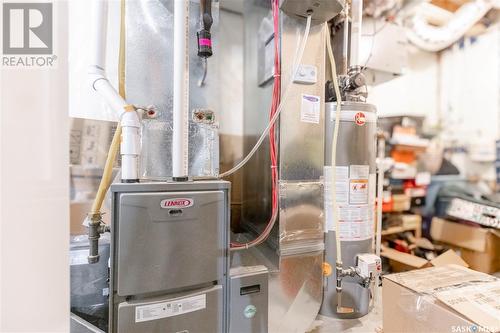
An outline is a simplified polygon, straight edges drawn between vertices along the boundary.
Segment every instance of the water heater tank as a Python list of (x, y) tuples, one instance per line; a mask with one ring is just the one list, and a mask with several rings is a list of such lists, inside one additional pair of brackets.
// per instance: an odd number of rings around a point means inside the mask
[(354, 277), (344, 277), (342, 281), (342, 292), (341, 297), (342, 307), (352, 309), (347, 313), (337, 313), (336, 276), (335, 272), (336, 250), (335, 224), (333, 213), (332, 191), (335, 187), (339, 216), (339, 224), (343, 267), (356, 267), (357, 254), (373, 253), (374, 224), (375, 218), (376, 168), (376, 110), (373, 105), (360, 102), (342, 102), (336, 157), (336, 184), (332, 187), (332, 144), (336, 115), (336, 103), (326, 103), (325, 114), (325, 204), (325, 265), (333, 268), (330, 275), (326, 277), (326, 281), (322, 306), (319, 314), (341, 318), (357, 318), (367, 314), (370, 308), (371, 294), (370, 289), (360, 285), (359, 280)]

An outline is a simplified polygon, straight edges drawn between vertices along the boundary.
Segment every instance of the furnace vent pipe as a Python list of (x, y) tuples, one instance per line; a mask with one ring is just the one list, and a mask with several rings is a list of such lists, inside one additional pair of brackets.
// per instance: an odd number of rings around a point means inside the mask
[(106, 43), (107, 32), (108, 2), (105, 0), (93, 0), (93, 18), (92, 33), (93, 41), (91, 57), (91, 63), (89, 67), (89, 75), (90, 85), (119, 116), (122, 129), (122, 139), (120, 149), (122, 160), (122, 182), (137, 182), (139, 178), (138, 169), (138, 163), (140, 151), (140, 118), (134, 107), (128, 104), (119, 94), (107, 79), (105, 71)]
[[(344, 7), (343, 14), (344, 18), (343, 27), (343, 35), (342, 58), (342, 72), (343, 76), (348, 74), (348, 69), (349, 65), (348, 62), (349, 34), (349, 5), (348, 0), (344, 1)], [(336, 78), (332, 78), (333, 80)]]
[(454, 14), (448, 23), (442, 26), (438, 27), (429, 24), (425, 15), (421, 10), (412, 18), (407, 32), (407, 36), (411, 43), (424, 50), (432, 52), (436, 52), (444, 49), (450, 46), (462, 37), (469, 30), (491, 9), (498, 6), (498, 1), (488, 0), (478, 0), (463, 4)]
[(359, 56), (360, 52), (361, 37), (362, 29), (363, 4), (362, 0), (352, 0), (351, 7), (351, 35), (350, 56), (350, 60), (349, 64), (351, 68), (361, 65)]
[(188, 119), (189, 95), (188, 88), (189, 76), (188, 49), (187, 40), (189, 32), (188, 20), (189, 10), (189, 1), (181, 0), (174, 0), (174, 35), (173, 48), (174, 52), (173, 87), (173, 130), (172, 153), (172, 164), (173, 168), (172, 173), (174, 181), (184, 181), (188, 179)]

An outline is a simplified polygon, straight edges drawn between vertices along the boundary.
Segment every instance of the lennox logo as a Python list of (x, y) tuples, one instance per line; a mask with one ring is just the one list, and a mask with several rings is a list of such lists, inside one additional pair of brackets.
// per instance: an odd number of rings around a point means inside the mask
[(194, 202), (192, 199), (188, 198), (176, 198), (172, 199), (165, 199), (161, 201), (160, 206), (163, 208), (167, 208), (178, 209), (187, 208), (193, 206)]
[(46, 3), (20, 3), (9, 2), (3, 4), (3, 52), (2, 65), (10, 67), (40, 67), (53, 66), (53, 62), (58, 58), (53, 54), (53, 4), (48, 2)]

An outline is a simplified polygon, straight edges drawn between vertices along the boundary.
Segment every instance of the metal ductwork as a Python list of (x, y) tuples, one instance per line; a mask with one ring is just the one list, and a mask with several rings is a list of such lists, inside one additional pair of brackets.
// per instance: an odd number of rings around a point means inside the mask
[(444, 49), (450, 46), (458, 40), (469, 30), (490, 10), (494, 8), (499, 8), (499, 2), (491, 0), (477, 0), (463, 5), (456, 11), (448, 22), (442, 26), (435, 26), (430, 24), (427, 16), (421, 6), (416, 14), (411, 19), (407, 31), (407, 36), (411, 43), (424, 50), (432, 52), (436, 52)]

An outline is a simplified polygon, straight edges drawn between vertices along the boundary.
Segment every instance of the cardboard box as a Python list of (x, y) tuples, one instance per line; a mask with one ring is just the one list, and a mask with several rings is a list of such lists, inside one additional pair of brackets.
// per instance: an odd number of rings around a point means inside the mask
[(382, 247), (381, 256), (388, 258), (393, 272), (404, 272), (427, 267), (439, 267), (451, 264), (459, 265), (464, 267), (468, 267), (468, 264), (463, 260), (452, 250), (448, 251), (429, 261), (423, 258), (410, 254), (401, 252), (390, 248)]
[(385, 276), (383, 280), (383, 333), (420, 332), (498, 332), (500, 328), (500, 297), (489, 297), (500, 292), (500, 279), (456, 265), (449, 265), (441, 267), (434, 267), (402, 273), (393, 274)]
[(401, 212), (409, 210), (411, 206), (411, 202), (410, 197), (404, 194), (396, 194), (392, 196), (393, 205), (392, 207), (392, 211), (397, 212)]
[(416, 230), (420, 231), (421, 229), (422, 219), (421, 215), (411, 214), (401, 214), (402, 227), (406, 230)]
[(460, 250), (462, 258), (469, 264), (470, 268), (479, 271), (486, 273), (492, 273), (500, 271), (500, 230), (488, 228), (482, 228), (453, 222), (438, 218), (433, 218), (431, 225), (430, 233), (433, 240), (448, 244)]

